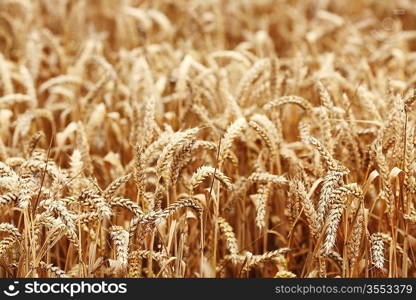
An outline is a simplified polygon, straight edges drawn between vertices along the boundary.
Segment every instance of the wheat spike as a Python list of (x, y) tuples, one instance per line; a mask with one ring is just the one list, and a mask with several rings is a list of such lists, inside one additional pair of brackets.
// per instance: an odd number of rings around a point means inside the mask
[(129, 237), (129, 233), (121, 227), (119, 226), (112, 226), (110, 229), (111, 238), (112, 238), (114, 245), (116, 254), (116, 258), (117, 260), (120, 264), (120, 268), (123, 269), (127, 268), (128, 260), (128, 251)]
[(192, 176), (190, 180), (190, 184), (193, 190), (198, 186), (207, 178), (213, 176), (223, 184), (227, 189), (232, 190), (232, 185), (231, 180), (220, 171), (212, 167), (208, 166), (203, 166), (197, 169), (197, 170)]

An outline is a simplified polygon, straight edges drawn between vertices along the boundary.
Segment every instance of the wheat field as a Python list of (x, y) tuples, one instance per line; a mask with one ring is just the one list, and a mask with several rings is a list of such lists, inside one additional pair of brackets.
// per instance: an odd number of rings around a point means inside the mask
[(345, 1), (233, 0), (0, 0), (0, 277), (128, 277), (139, 278), (240, 277), (416, 277), (416, 179), (415, 127), (416, 123), (416, 3), (410, 0), (390, 1), (364, 0)]

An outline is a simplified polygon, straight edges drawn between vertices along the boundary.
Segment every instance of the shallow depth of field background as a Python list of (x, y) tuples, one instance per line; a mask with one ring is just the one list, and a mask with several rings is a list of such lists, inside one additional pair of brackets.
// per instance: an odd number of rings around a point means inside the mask
[(408, 0), (388, 1), (364, 0), (345, 1), (223, 0), (53, 0), (0, 0), (0, 277), (9, 277), (412, 277), (416, 276), (415, 146), (416, 28), (416, 2)]

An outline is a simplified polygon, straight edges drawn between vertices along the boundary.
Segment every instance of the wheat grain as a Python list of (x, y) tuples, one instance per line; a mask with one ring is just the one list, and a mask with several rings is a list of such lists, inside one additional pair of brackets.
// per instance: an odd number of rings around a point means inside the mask
[(385, 261), (384, 254), (384, 244), (382, 236), (378, 233), (375, 233), (370, 236), (371, 241), (371, 250), (372, 264), (377, 268), (381, 270), (383, 269), (384, 265), (384, 259)]
[(46, 263), (42, 261), (39, 263), (39, 267), (47, 271), (52, 273), (53, 274), (58, 278), (68, 278), (68, 275), (62, 270), (58, 267), (54, 266), (51, 264), (46, 264)]
[(266, 223), (266, 212), (269, 199), (271, 192), (271, 183), (266, 184), (262, 185), (259, 187), (258, 196), (258, 202), (256, 212), (256, 224), (260, 229), (265, 227)]
[(230, 253), (233, 263), (236, 263), (236, 258), (238, 254), (239, 250), (238, 246), (238, 242), (231, 226), (224, 218), (220, 217), (219, 216), (218, 221), (219, 227), (224, 236), (225, 236), (227, 247)]
[(207, 178), (211, 176), (213, 176), (222, 183), (223, 183), (226, 188), (230, 190), (232, 189), (232, 185), (231, 180), (220, 171), (215, 169), (215, 168), (208, 166), (202, 166), (193, 174), (190, 180), (190, 184), (193, 190), (198, 186)]
[[(412, 255), (415, 242), (416, 143), (414, 139), (416, 66), (414, 21), (416, 13), (409, 1), (387, 4), (382, 1), (353, 0), (346, 4), (339, 1), (264, 1), (173, 1), (169, 0), (115, 1), (38, 1), (5, 0), (0, 3), (0, 222), (1, 277), (224, 277), (416, 277), (416, 268)], [(392, 14), (390, 30), (376, 30), (376, 21), (386, 19), (386, 13), (401, 9), (400, 14)], [(289, 254), (277, 247), (294, 249)]]
[(121, 227), (119, 226), (111, 226), (110, 231), (111, 237), (113, 241), (116, 253), (116, 258), (117, 260), (120, 264), (120, 268), (124, 269), (127, 268), (128, 260), (128, 251), (129, 237), (129, 233)]
[(248, 180), (254, 182), (265, 184), (266, 183), (271, 183), (277, 185), (284, 185), (288, 184), (288, 181), (282, 176), (265, 173), (254, 172), (249, 176)]

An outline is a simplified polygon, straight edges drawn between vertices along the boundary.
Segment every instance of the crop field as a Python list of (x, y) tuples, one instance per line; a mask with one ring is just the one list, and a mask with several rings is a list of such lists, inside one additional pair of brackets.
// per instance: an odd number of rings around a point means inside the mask
[(409, 0), (386, 1), (370, 0), (303, 0), (0, 0), (0, 277), (78, 277), (181, 278), (204, 277), (273, 278), (302, 277), (416, 277), (416, 92), (416, 2)]

